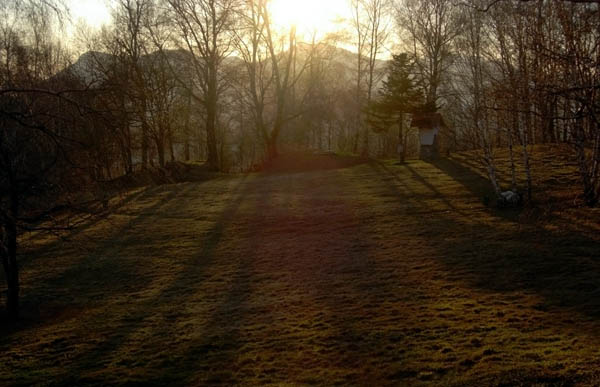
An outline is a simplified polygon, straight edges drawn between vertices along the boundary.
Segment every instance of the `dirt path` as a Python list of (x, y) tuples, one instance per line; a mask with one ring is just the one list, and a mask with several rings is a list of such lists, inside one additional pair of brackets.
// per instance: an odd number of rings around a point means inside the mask
[(287, 171), (152, 188), (143, 192), (109, 219), (82, 231), (75, 244), (55, 246), (24, 267), (24, 303), (31, 316), (29, 325), (0, 335), (0, 384), (44, 384), (51, 379), (58, 384), (245, 384), (393, 385), (422, 383), (490, 385), (519, 383), (547, 385), (600, 384), (600, 320), (598, 242), (579, 234), (555, 234), (537, 226), (521, 224), (488, 211), (468, 187), (478, 178), (468, 173), (453, 175), (442, 167), (419, 162), (401, 166), (377, 163), (344, 166), (333, 162), (324, 170)]

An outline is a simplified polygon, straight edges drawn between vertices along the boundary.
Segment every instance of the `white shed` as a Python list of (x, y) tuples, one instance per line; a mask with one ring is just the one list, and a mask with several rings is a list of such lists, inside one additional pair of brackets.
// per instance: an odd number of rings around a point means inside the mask
[(433, 128), (429, 129), (420, 129), (419, 132), (420, 144), (423, 145), (433, 145), (436, 137), (437, 136), (439, 132), (439, 128)]
[(447, 127), (441, 114), (439, 113), (415, 113), (412, 118), (411, 127), (415, 127), (419, 129), (419, 136), (421, 148), (421, 158), (433, 158), (437, 156), (439, 152), (437, 139), (439, 134), (440, 129)]

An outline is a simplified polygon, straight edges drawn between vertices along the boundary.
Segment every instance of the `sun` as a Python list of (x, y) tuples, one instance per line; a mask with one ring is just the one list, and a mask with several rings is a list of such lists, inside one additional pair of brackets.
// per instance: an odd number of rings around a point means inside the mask
[(72, 18), (75, 23), (82, 21), (94, 28), (99, 28), (101, 25), (110, 23), (110, 11), (107, 2), (104, 0), (70, 0), (66, 2), (69, 6)]
[(345, 17), (348, 11), (347, 0), (272, 0), (270, 10), (274, 23), (285, 29), (294, 25), (300, 33), (307, 34), (311, 34), (314, 32), (321, 35), (336, 31), (339, 27), (339, 20)]

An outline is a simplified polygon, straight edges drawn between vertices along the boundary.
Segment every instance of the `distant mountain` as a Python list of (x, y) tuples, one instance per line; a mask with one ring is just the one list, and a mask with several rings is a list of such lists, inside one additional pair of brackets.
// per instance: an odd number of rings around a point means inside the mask
[[(335, 79), (346, 84), (352, 83), (353, 86), (356, 81), (357, 62), (358, 57), (356, 53), (343, 48), (326, 44), (319, 44), (316, 48), (316, 54), (319, 58), (327, 63), (327, 67), (331, 72)], [(377, 59), (375, 63), (375, 89), (380, 87), (389, 62), (385, 60)], [(298, 51), (301, 56), (307, 57), (313, 48), (311, 44), (300, 43)], [(368, 58), (363, 56), (363, 68), (365, 72), (368, 61)]]
[(60, 72), (56, 77), (66, 77), (75, 78), (86, 85), (93, 86), (105, 79), (105, 70), (116, 63), (116, 57), (109, 54), (96, 51), (88, 51), (80, 56), (77, 61)]
[[(66, 68), (56, 75), (56, 77), (72, 77), (77, 79), (81, 82), (92, 87), (96, 86), (106, 79), (106, 75), (116, 68), (119, 64), (118, 58), (111, 54), (95, 51), (88, 51), (80, 56), (77, 61)], [(178, 73), (184, 72), (189, 65), (189, 54), (183, 50), (169, 50), (165, 52), (169, 62)], [(160, 58), (161, 53), (157, 51), (139, 58), (142, 65), (150, 66), (157, 63)]]
[[(97, 87), (106, 79), (107, 75), (118, 67), (119, 62), (117, 57), (110, 54), (96, 51), (88, 51), (80, 56), (75, 63), (59, 73), (55, 77), (67, 77), (78, 81), (89, 87)], [(351, 88), (355, 86), (356, 78), (357, 54), (346, 49), (326, 44), (321, 44), (316, 47), (315, 55), (321, 62), (324, 70), (329, 73), (330, 85), (341, 88)], [(185, 50), (169, 50), (165, 52), (170, 67), (174, 69), (178, 77), (191, 79), (193, 75), (193, 69), (189, 52)], [(241, 58), (233, 55), (224, 59), (223, 64), (226, 73), (235, 74), (244, 74), (243, 62)], [(375, 90), (381, 87), (387, 67), (388, 61), (382, 60), (376, 60), (376, 75)], [(159, 51), (141, 57), (141, 63), (149, 68), (162, 64), (158, 61), (163, 60)], [(300, 64), (308, 59), (313, 46), (305, 43), (299, 43), (298, 48), (297, 59)], [(367, 62), (367, 58), (363, 58), (365, 67)]]

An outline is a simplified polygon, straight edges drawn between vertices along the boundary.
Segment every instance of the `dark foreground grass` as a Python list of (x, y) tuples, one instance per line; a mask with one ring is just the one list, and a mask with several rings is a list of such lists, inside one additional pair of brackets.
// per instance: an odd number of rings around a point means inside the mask
[(245, 385), (523, 385), (600, 385), (600, 249), (598, 237), (598, 211), (564, 207), (544, 210), (542, 215), (494, 211), (481, 205), (486, 186), (475, 170), (457, 158), (433, 164), (415, 161), (404, 164), (329, 160), (322, 171), (304, 159), (308, 168), (271, 167), (267, 173), (142, 189), (108, 218), (79, 231), (70, 244), (48, 242), (24, 258), (23, 278), (24, 320), (19, 326), (4, 325), (0, 334), (0, 384), (29, 385), (166, 385), (240, 384)]

